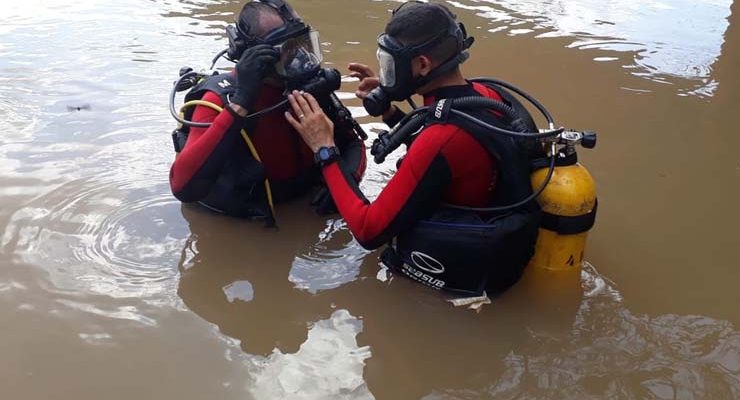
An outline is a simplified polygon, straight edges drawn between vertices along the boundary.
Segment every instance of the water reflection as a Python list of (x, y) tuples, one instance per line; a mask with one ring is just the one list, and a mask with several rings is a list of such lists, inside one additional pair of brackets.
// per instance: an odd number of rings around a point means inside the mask
[(672, 84), (672, 79), (678, 77), (697, 81), (688, 89), (681, 89), (679, 93), (712, 96), (718, 84), (712, 77), (712, 66), (720, 56), (724, 34), (729, 24), (728, 19), (732, 0), (669, 0), (665, 1), (585, 0), (572, 1), (560, 0), (487, 0), (471, 1), (463, 0), (448, 2), (461, 9), (474, 11), (478, 15), (489, 20), (488, 33), (502, 32), (510, 35), (533, 34), (539, 38), (552, 37), (564, 37), (572, 40), (570, 47), (585, 49), (602, 49), (624, 54), (620, 57), (597, 57), (595, 61), (616, 61), (621, 59), (626, 67), (634, 66), (633, 75), (645, 77), (659, 83)]
[(364, 250), (351, 236), (345, 222), (341, 219), (328, 219), (324, 230), (318, 236), (318, 242), (294, 258), (288, 279), (295, 284), (296, 288), (307, 290), (312, 293), (316, 293), (321, 290), (329, 290), (350, 282), (358, 277), (364, 258), (369, 252)]
[[(352, 246), (332, 250), (331, 239), (334, 235), (347, 237), (346, 231), (338, 231), (332, 222), (322, 231), (323, 221), (312, 213), (305, 200), (280, 207), (280, 230), (267, 230), (260, 225), (218, 216), (195, 207), (182, 206), (182, 214), (189, 224), (191, 235), (182, 252), (178, 293), (188, 308), (203, 318), (217, 325), (221, 333), (237, 340), (249, 357), (248, 391), (258, 399), (277, 398), (314, 399), (330, 397), (334, 398), (363, 399), (372, 398), (363, 378), (365, 360), (371, 356), (370, 348), (358, 346), (356, 338), (363, 330), (363, 322), (345, 310), (337, 310), (330, 297), (313, 295), (297, 288), (315, 290), (337, 287), (342, 282), (352, 282), (359, 273), (359, 264), (347, 272), (332, 254), (345, 253), (349, 259), (361, 259), (365, 252), (361, 250), (353, 255)], [(316, 256), (316, 249), (307, 255), (301, 255), (316, 237), (313, 232), (321, 232), (317, 249), (325, 256)], [(313, 265), (305, 260), (317, 259), (319, 263)]]
[[(302, 254), (307, 244), (315, 240), (315, 232), (322, 232), (323, 221), (312, 215), (312, 211), (303, 201), (280, 207), (280, 231), (267, 230), (259, 224), (250, 224), (243, 221), (217, 216), (204, 210), (186, 206), (182, 208), (182, 214), (189, 224), (191, 236), (183, 250), (180, 266), (181, 273), (178, 293), (188, 307), (205, 319), (218, 325), (224, 334), (241, 339), (244, 350), (253, 354), (267, 354), (277, 347), (294, 352), (305, 338), (306, 316), (325, 317), (330, 309), (329, 301), (312, 297), (310, 293), (294, 289), (295, 284), (289, 280), (290, 268), (297, 254)], [(245, 287), (247, 281), (251, 290), (249, 301), (228, 301), (235, 285)], [(350, 277), (356, 276), (357, 272), (351, 272)]]
[(635, 315), (621, 305), (620, 294), (589, 266), (583, 271), (583, 288), (588, 293), (580, 306), (571, 331), (566, 337), (557, 338), (533, 330), (534, 345), (512, 351), (503, 360), (505, 372), (483, 389), (459, 391), (450, 390), (433, 392), (424, 399), (468, 399), (491, 397), (498, 399), (533, 398), (573, 398), (586, 399), (619, 398), (692, 399), (701, 398), (724, 399), (737, 398), (740, 393), (740, 334), (730, 323), (700, 316), (663, 315), (655, 318)]

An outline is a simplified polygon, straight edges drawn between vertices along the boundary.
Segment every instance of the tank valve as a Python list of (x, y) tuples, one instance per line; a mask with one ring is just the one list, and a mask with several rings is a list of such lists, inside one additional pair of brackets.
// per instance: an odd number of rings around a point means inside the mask
[(595, 148), (597, 143), (597, 135), (595, 132), (589, 131), (585, 131), (587, 132), (583, 132), (583, 136), (581, 140), (581, 144), (584, 148), (591, 149)]
[(580, 132), (571, 130), (567, 130), (553, 139), (558, 143), (565, 146), (565, 154), (571, 154), (575, 152), (575, 147), (579, 145), (588, 149), (592, 149), (596, 146), (597, 140), (597, 133), (590, 131)]

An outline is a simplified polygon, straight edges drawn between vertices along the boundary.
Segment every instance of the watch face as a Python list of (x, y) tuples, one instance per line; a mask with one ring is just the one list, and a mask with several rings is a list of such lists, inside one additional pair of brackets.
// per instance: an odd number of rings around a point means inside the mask
[(319, 158), (322, 160), (326, 160), (330, 157), (330, 153), (329, 148), (324, 147), (324, 148), (319, 149)]

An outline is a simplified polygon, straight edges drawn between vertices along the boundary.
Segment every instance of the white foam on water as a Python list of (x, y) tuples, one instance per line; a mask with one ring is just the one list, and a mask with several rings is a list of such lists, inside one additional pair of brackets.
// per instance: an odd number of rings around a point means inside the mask
[(245, 280), (246, 281), (236, 281), (222, 288), (223, 291), (226, 296), (228, 302), (233, 303), (238, 300), (245, 302), (251, 302), (254, 298), (254, 289), (251, 283)]
[(249, 390), (256, 399), (271, 399), (286, 398), (298, 400), (323, 399), (374, 399), (363, 378), (364, 361), (372, 356), (369, 346), (359, 347), (356, 338), (363, 328), (362, 321), (352, 315), (346, 310), (336, 310), (329, 319), (318, 321), (309, 329), (307, 339), (296, 353), (286, 354), (277, 349), (268, 357), (260, 357), (252, 360), (252, 379)]

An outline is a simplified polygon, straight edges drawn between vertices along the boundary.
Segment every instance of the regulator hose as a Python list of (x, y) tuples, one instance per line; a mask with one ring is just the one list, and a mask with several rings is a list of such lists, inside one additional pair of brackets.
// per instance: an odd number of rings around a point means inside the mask
[(218, 61), (222, 58), (224, 58), (224, 56), (229, 50), (229, 48), (227, 48), (216, 54), (216, 55), (212, 60), (211, 64), (210, 69), (213, 69)]
[(460, 109), (478, 109), (482, 108), (489, 109), (500, 112), (512, 120), (518, 119), (519, 115), (513, 108), (499, 101), (484, 97), (474, 96), (454, 98), (450, 112), (471, 122), (500, 134), (516, 138), (539, 139), (554, 137), (564, 132), (565, 128), (552, 129), (541, 132), (521, 132), (513, 131), (494, 126), (459, 110)]
[[(493, 110), (505, 115), (512, 120), (518, 119), (519, 115), (513, 108), (499, 101), (479, 96), (468, 96), (449, 100), (452, 102), (450, 112), (455, 115), (498, 134), (521, 139), (543, 139), (555, 137), (564, 132), (564, 128), (553, 129), (541, 132), (520, 132), (504, 129), (487, 123), (461, 110), (484, 109)], [(385, 140), (381, 149), (374, 154), (375, 162), (380, 163), (384, 162), (387, 156), (403, 144), (408, 144), (412, 136), (419, 131), (427, 119), (422, 117), (430, 112), (431, 106), (423, 106), (407, 114), (398, 124), (397, 128), (392, 131)], [(546, 118), (551, 119), (548, 112)]]
[(419, 115), (419, 112), (409, 114), (399, 123), (398, 128), (394, 133), (390, 133), (381, 134), (378, 140), (381, 146), (373, 146), (371, 153), (374, 157), (375, 164), (379, 164), (384, 163), (388, 155), (403, 144), (409, 144), (412, 137), (423, 128), (426, 119)]
[(510, 90), (516, 93), (525, 99), (537, 108), (543, 115), (546, 119), (551, 129), (553, 128), (555, 123), (553, 117), (545, 107), (535, 98), (523, 90), (507, 82), (500, 80), (492, 78), (474, 78), (470, 80), (473, 82), (494, 84), (505, 88)]
[(180, 76), (178, 80), (174, 83), (173, 88), (170, 93), (169, 100), (169, 109), (172, 116), (177, 122), (185, 126), (205, 128), (209, 127), (212, 123), (200, 123), (196, 122), (188, 121), (181, 116), (176, 110), (175, 105), (175, 98), (179, 87), (182, 82), (186, 79), (198, 77), (200, 74), (194, 71), (190, 71)]

